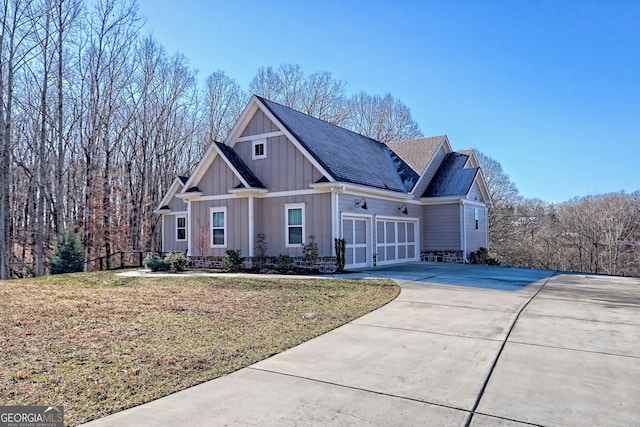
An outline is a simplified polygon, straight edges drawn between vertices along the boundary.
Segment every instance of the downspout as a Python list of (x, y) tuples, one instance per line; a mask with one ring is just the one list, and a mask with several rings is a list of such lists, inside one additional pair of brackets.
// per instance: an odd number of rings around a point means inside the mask
[(488, 209), (486, 205), (485, 205), (484, 209), (485, 225), (485, 237), (486, 243), (485, 247), (488, 252), (489, 248), (489, 225), (488, 220), (489, 222)]
[(469, 262), (467, 258), (466, 235), (466, 218), (465, 205), (463, 200), (460, 200), (461, 224), (461, 243), (463, 254), (463, 258), (466, 264)]
[[(192, 254), (192, 242), (193, 238), (192, 233), (192, 204), (191, 200), (187, 200), (187, 257), (191, 256)], [(202, 254), (199, 255), (202, 256)]]
[(248, 221), (249, 243), (249, 247), (248, 251), (249, 257), (254, 257), (254, 196), (250, 195), (248, 198)]
[(331, 228), (332, 230), (331, 253), (334, 258), (336, 254), (334, 241), (338, 238), (339, 234), (339, 208), (338, 210), (339, 202), (339, 194), (344, 192), (344, 186), (340, 186), (331, 188), (331, 212), (332, 224)]
[(165, 250), (165, 225), (166, 215), (163, 214), (162, 216), (161, 229), (161, 237), (162, 235), (161, 242), (162, 242), (161, 246), (161, 250), (164, 254)]

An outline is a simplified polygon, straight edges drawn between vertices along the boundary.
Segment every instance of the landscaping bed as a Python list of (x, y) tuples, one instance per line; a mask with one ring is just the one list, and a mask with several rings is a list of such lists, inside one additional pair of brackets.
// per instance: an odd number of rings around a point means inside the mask
[(393, 282), (384, 280), (347, 280), (183, 276), (151, 277), (121, 277), (112, 272), (97, 272), (0, 282), (0, 335), (3, 341), (0, 356), (0, 402), (5, 405), (65, 405), (65, 425), (74, 425), (140, 404), (237, 370), (317, 336), (379, 307), (396, 297), (400, 289)]

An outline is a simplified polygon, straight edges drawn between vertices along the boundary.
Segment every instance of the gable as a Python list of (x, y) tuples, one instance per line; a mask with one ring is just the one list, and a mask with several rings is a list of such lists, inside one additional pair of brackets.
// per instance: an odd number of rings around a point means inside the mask
[(269, 133), (273, 132), (277, 132), (280, 130), (277, 125), (270, 120), (265, 114), (262, 110), (258, 109), (253, 115), (239, 137), (245, 137), (249, 136)]
[(322, 170), (326, 170), (335, 181), (358, 184), (371, 187), (405, 193), (411, 190), (417, 181), (419, 176), (408, 164), (389, 149), (385, 144), (364, 136), (265, 99), (256, 97), (286, 129), (295, 140), (302, 146), (304, 151), (310, 154), (320, 166)]
[(185, 203), (180, 199), (175, 196), (183, 189), (184, 184), (188, 181), (188, 177), (177, 176), (160, 202), (155, 211), (157, 213), (165, 213), (169, 210), (172, 211), (183, 211), (185, 207)]
[(234, 189), (242, 184), (231, 168), (226, 163), (221, 156), (216, 156), (201, 179), (198, 183), (198, 187), (201, 192), (206, 195), (212, 195), (227, 194), (230, 189)]

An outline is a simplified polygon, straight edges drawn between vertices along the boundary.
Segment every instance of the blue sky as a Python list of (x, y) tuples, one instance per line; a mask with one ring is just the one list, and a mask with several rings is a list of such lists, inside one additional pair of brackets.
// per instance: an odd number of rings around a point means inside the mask
[(299, 64), (306, 74), (321, 70), (331, 71), (335, 78), (346, 81), (348, 93), (392, 94), (408, 105), (425, 136), (447, 134), (455, 150), (474, 147), (499, 161), (524, 196), (557, 203), (575, 197), (619, 191), (633, 192), (640, 189), (640, 0), (474, 1), (332, 1), (271, 1), (138, 0), (140, 14), (147, 18), (143, 33), (152, 35), (171, 53), (182, 52), (203, 79), (214, 70), (223, 70), (248, 91), (249, 82), (259, 67), (284, 63)]

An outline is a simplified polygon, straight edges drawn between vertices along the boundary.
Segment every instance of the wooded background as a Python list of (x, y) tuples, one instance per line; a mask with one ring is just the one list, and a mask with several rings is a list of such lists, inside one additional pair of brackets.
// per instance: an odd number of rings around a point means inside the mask
[[(264, 66), (257, 71), (246, 93), (225, 71), (211, 71), (203, 82), (181, 54), (169, 55), (153, 38), (141, 35), (142, 20), (133, 0), (0, 0), (0, 49), (0, 278), (45, 274), (55, 243), (69, 227), (81, 235), (87, 261), (121, 251), (154, 251), (160, 248), (160, 217), (152, 212), (178, 173), (188, 176), (212, 141), (223, 141), (253, 93), (384, 142), (420, 137), (421, 132), (408, 107), (390, 94), (372, 95), (362, 92), (348, 96), (347, 85), (325, 70), (307, 74), (297, 65)], [(639, 242), (640, 194), (615, 194), (583, 198), (556, 205), (522, 198), (497, 161), (479, 153), (494, 202), (490, 215), (491, 253), (502, 264), (530, 267), (640, 276)]]

